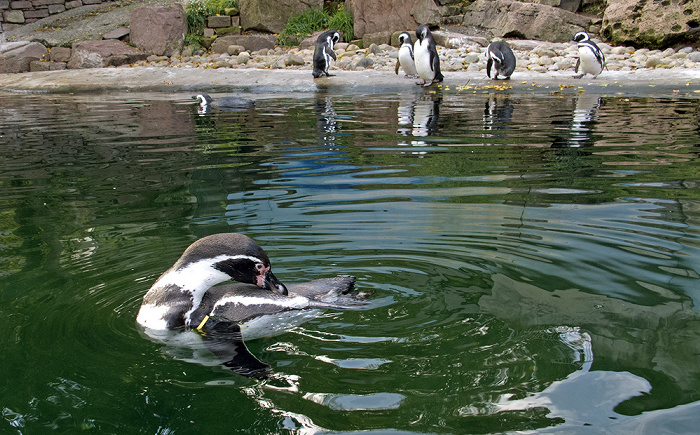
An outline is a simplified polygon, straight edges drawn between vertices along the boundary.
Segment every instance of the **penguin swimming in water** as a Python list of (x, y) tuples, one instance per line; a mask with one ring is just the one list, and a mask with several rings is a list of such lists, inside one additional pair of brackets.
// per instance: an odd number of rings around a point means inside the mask
[(435, 82), (441, 82), (444, 78), (440, 71), (440, 61), (435, 41), (427, 25), (420, 25), (416, 31), (417, 40), (414, 45), (414, 53), (416, 70), (418, 75), (425, 82), (416, 84), (420, 85), (428, 86)]
[[(270, 366), (259, 361), (248, 351), (243, 342), (243, 335), (249, 338), (256, 335), (245, 333), (254, 319), (258, 328), (275, 331), (274, 316), (290, 312), (297, 314), (312, 308), (346, 308), (355, 304), (350, 296), (343, 296), (352, 289), (355, 277), (342, 277), (318, 280), (286, 286), (279, 281), (272, 272), (268, 256), (254, 240), (244, 235), (235, 233), (223, 233), (207, 236), (192, 243), (172, 267), (160, 276), (145, 295), (136, 319), (148, 336), (162, 342), (176, 341), (173, 337), (173, 332), (197, 331), (201, 333), (205, 346), (228, 367), (245, 376), (266, 377)], [(229, 280), (237, 281), (236, 284), (215, 286)], [(280, 326), (288, 327), (293, 323), (280, 321)]]
[(413, 49), (413, 44), (409, 32), (404, 32), (399, 35), (399, 40), (401, 44), (399, 51), (395, 72), (397, 75), (400, 67), (402, 68), (407, 78), (417, 78), (418, 76), (416, 70)]
[(593, 42), (585, 31), (580, 31), (575, 34), (572, 40), (578, 43), (578, 48), (579, 58), (576, 65), (575, 72), (579, 72), (579, 66), (581, 69), (581, 74), (573, 78), (581, 78), (586, 74), (591, 74), (595, 78), (600, 75), (605, 67), (605, 58), (601, 49)]
[(227, 111), (229, 112), (246, 110), (254, 107), (255, 103), (253, 100), (239, 97), (229, 96), (225, 96), (220, 98), (215, 101), (208, 93), (199, 93), (191, 98), (196, 99), (199, 105), (198, 110), (198, 114), (206, 114), (210, 113), (212, 108), (215, 108), (222, 111)]
[(333, 76), (328, 72), (331, 63), (331, 59), (337, 60), (337, 57), (333, 50), (335, 44), (339, 41), (340, 37), (339, 33), (335, 30), (330, 30), (319, 34), (313, 56), (313, 77), (318, 78), (324, 75), (329, 76)]
[(505, 80), (509, 79), (516, 67), (516, 59), (509, 45), (503, 41), (495, 41), (490, 43), (487, 49), (487, 76), (491, 79), (491, 68), (494, 67), (494, 74), (493, 79), (497, 81), (499, 73)]

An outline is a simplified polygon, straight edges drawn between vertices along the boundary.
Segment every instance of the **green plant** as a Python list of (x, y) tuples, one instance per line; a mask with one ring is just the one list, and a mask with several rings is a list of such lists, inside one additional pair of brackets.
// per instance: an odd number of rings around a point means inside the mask
[(189, 35), (200, 35), (206, 26), (206, 21), (208, 14), (208, 9), (204, 2), (205, 1), (191, 1), (186, 4), (185, 9)]
[(188, 33), (185, 38), (185, 44), (199, 44), (200, 39), (204, 29), (207, 25), (207, 17), (214, 15), (221, 14), (228, 8), (238, 8), (237, 0), (193, 0), (186, 3), (185, 9), (188, 28)]
[(316, 10), (310, 9), (299, 15), (290, 18), (285, 28), (277, 37), (279, 44), (285, 46), (294, 46), (299, 44), (301, 40), (309, 36), (316, 31), (326, 29), (337, 29), (347, 42), (353, 38), (353, 18), (344, 9), (342, 5), (331, 14), (323, 10)]
[(345, 11), (345, 10), (342, 4), (337, 10), (330, 18), (328, 22), (328, 28), (338, 30), (345, 41), (351, 41), (354, 37), (354, 26), (353, 17)]
[(330, 19), (329, 15), (322, 10), (310, 9), (299, 15), (291, 17), (288, 21), (284, 29), (277, 37), (279, 44), (285, 46), (291, 46), (298, 45), (301, 40), (307, 37), (316, 31), (326, 28)]

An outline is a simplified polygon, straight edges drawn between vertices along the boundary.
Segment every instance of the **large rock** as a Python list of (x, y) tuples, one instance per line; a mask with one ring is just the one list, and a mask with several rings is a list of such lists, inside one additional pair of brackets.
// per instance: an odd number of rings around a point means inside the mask
[(653, 1), (641, 2), (637, 0), (617, 0), (608, 2), (608, 6), (605, 10), (601, 31), (601, 35), (606, 41), (616, 45), (631, 45), (639, 47), (660, 48), (680, 43), (689, 44), (700, 40), (700, 0), (692, 0), (664, 2)]
[(18, 41), (19, 42), (0, 43), (0, 73), (13, 73), (26, 72), (30, 71), (30, 65), (32, 61), (36, 61), (48, 57), (48, 49), (38, 42)]
[(117, 66), (136, 62), (147, 58), (148, 54), (140, 51), (119, 40), (113, 39), (109, 40), (87, 41), (74, 43), (71, 52), (71, 57), (68, 63), (68, 69), (93, 68), (99, 68), (107, 66)]
[(129, 28), (131, 43), (144, 52), (162, 56), (170, 56), (179, 53), (182, 49), (187, 28), (186, 14), (182, 5), (177, 3), (168, 7), (150, 6), (137, 8), (132, 11)]
[(260, 35), (230, 35), (227, 36), (216, 38), (211, 48), (214, 53), (228, 53), (228, 47), (232, 45), (239, 45), (252, 52), (264, 49), (271, 49), (275, 47), (275, 40), (274, 36)]
[(285, 27), (289, 18), (300, 14), (309, 9), (322, 9), (324, 0), (238, 0), (238, 4), (240, 9), (240, 24), (244, 30), (253, 30), (274, 33), (280, 33)]
[(590, 19), (558, 8), (541, 4), (526, 3), (510, 0), (477, 0), (466, 9), (463, 25), (480, 28), (498, 37), (509, 38), (534, 39), (553, 42), (560, 42), (569, 41), (577, 31), (586, 30), (590, 24)]
[(420, 24), (433, 25), (439, 25), (442, 21), (442, 15), (440, 9), (433, 0), (405, 0), (401, 1), (379, 0), (347, 0), (346, 9), (354, 16), (354, 33), (356, 38), (361, 38), (366, 34), (373, 34), (381, 32), (388, 32), (410, 30), (415, 30)]

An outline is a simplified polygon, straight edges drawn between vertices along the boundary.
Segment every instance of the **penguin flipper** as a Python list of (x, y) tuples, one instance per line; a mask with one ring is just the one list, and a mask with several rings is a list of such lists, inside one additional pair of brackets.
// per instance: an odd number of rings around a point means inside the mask
[(259, 379), (266, 379), (271, 373), (270, 366), (257, 359), (247, 348), (242, 338), (240, 326), (236, 323), (220, 318), (212, 317), (203, 325), (198, 329), (204, 333), (203, 338), (204, 343), (207, 349), (211, 352), (228, 368), (243, 376)]
[(431, 50), (431, 68), (434, 72), (434, 77), (432, 81), (435, 82), (442, 82), (444, 78), (440, 70), (440, 63), (439, 56), (437, 52), (437, 50), (435, 50), (434, 54)]
[(395, 68), (395, 74), (398, 75), (400, 63), (398, 59), (397, 60)]
[(334, 61), (337, 61), (337, 57), (335, 53), (332, 49), (327, 49), (327, 52)]
[(487, 68), (486, 66), (487, 77), (491, 78), (491, 70), (493, 63), (493, 62), (492, 58), (489, 57), (487, 61)]
[(580, 66), (580, 58), (578, 58), (577, 61), (575, 68), (575, 71), (577, 74)]

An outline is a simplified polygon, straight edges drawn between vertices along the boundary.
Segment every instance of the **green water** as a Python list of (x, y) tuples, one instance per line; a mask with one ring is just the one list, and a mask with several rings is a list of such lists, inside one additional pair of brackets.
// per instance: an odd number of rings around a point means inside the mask
[[(336, 432), (487, 433), (534, 431), (549, 433), (694, 433), (700, 421), (700, 172), (698, 168), (700, 100), (563, 93), (559, 95), (429, 93), (410, 88), (403, 95), (257, 94), (255, 110), (199, 116), (188, 95), (0, 95), (0, 323), (2, 352), (0, 433), (140, 433), (144, 434)], [(153, 342), (134, 321), (143, 294), (192, 241), (211, 233), (237, 231), (255, 238), (269, 254), (276, 276), (287, 283), (340, 274), (356, 275), (358, 289), (373, 293), (367, 309), (327, 312), (282, 335), (247, 342), (251, 352), (274, 369), (272, 380), (247, 379), (220, 366), (201, 350)]]

